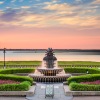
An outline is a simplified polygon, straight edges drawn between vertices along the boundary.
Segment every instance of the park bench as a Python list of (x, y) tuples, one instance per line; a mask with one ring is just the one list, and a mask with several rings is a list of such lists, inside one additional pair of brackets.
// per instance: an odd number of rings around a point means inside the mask
[(52, 85), (46, 85), (45, 90), (45, 98), (48, 97), (52, 97), (53, 99), (54, 93), (54, 86)]

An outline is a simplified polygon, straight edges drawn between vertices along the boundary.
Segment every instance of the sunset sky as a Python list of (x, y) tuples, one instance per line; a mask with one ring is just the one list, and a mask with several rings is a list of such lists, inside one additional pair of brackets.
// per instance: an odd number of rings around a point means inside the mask
[(100, 0), (0, 0), (0, 48), (24, 48), (33, 49), (46, 48), (50, 47), (60, 49), (100, 49)]

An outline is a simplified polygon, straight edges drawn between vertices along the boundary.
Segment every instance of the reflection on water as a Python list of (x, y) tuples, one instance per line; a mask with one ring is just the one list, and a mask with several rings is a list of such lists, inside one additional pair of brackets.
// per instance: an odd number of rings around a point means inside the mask
[[(100, 61), (100, 52), (58, 52), (54, 54), (56, 55), (56, 56), (58, 60), (59, 61)], [(45, 54), (45, 51), (39, 52), (40, 51), (37, 52), (33, 51), (29, 52), (31, 51), (27, 52), (29, 51), (25, 52), (20, 51), (22, 52), (16, 51), (6, 51), (6, 61), (13, 61), (28, 60), (38, 60), (42, 61), (43, 58)], [(0, 51), (0, 61), (1, 59), (3, 62), (4, 57), (3, 59), (4, 56), (3, 51)]]

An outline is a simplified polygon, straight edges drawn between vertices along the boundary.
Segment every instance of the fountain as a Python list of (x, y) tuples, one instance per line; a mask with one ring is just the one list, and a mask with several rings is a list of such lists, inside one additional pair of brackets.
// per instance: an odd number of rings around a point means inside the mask
[(63, 69), (58, 67), (57, 64), (57, 59), (54, 55), (53, 49), (52, 48), (48, 48), (46, 52), (44, 59), (43, 57), (43, 61), (42, 64), (43, 62), (42, 66), (37, 68), (34, 74), (30, 74), (28, 75), (34, 79), (34, 81), (41, 82), (62, 82), (66, 81), (67, 78), (71, 76), (70, 74), (66, 74)]

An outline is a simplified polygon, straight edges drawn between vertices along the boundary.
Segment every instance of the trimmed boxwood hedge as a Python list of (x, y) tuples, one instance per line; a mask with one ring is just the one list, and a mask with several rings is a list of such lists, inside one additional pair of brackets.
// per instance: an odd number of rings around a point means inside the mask
[(72, 82), (71, 84), (70, 82), (69, 88), (70, 86), (70, 90), (75, 91), (100, 91), (100, 85), (90, 85), (77, 83)]
[(29, 90), (29, 89), (33, 82), (33, 79), (27, 76), (28, 77), (24, 76), (20, 76), (7, 74), (0, 74), (0, 79), (3, 80), (12, 80), (22, 82), (19, 84), (14, 84), (16, 83), (10, 84), (1, 84), (0, 87), (0, 91), (25, 91)]
[(22, 68), (24, 69), (20, 68), (13, 68), (9, 69), (0, 69), (0, 74), (9, 74), (22, 73), (30, 73), (35, 71), (35, 69), (33, 68)]
[(0, 79), (5, 80), (13, 80), (21, 82), (25, 81), (29, 81), (32, 85), (33, 82), (33, 79), (27, 76), (20, 76), (14, 75), (4, 74), (0, 74)]
[(94, 85), (82, 84), (79, 82), (92, 82), (93, 81), (100, 80), (100, 74), (89, 74), (89, 75), (75, 76), (71, 77), (67, 79), (70, 89), (74, 91), (100, 91), (100, 85)]
[(90, 74), (86, 75), (77, 76), (69, 77), (67, 80), (69, 85), (71, 82), (77, 82), (77, 83), (90, 81), (90, 82), (98, 80), (100, 80), (100, 74)]
[(13, 84), (15, 83), (11, 84), (4, 84), (0, 85), (0, 91), (25, 91), (29, 90), (29, 88), (32, 84), (33, 83), (33, 79), (27, 76), (22, 76), (14, 75), (12, 74), (19, 73), (30, 73), (35, 71), (35, 69), (31, 68), (26, 68), (22, 69), (16, 68), (12, 68), (14, 69), (1, 69), (0, 72), (0, 79), (3, 80), (12, 80), (22, 82), (19, 84)]
[(89, 74), (100, 74), (100, 69), (95, 68), (91, 68), (81, 67), (82, 68), (76, 67), (73, 68), (69, 67), (65, 67), (64, 69), (66, 73), (87, 73), (87, 70)]
[(23, 81), (25, 82), (21, 82), (20, 84), (6, 84), (0, 85), (0, 91), (25, 91), (29, 90), (30, 86), (31, 85), (29, 81)]

